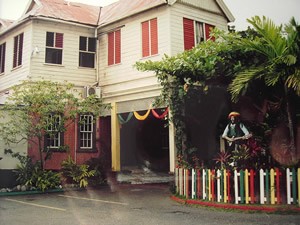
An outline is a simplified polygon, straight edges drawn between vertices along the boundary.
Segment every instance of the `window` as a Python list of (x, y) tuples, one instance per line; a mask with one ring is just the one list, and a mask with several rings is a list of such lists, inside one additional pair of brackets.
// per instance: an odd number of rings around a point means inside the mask
[(158, 54), (158, 35), (157, 18), (155, 18), (148, 21), (142, 22), (142, 57), (152, 56), (153, 55)]
[(81, 150), (91, 150), (94, 148), (95, 138), (95, 126), (94, 119), (93, 115), (88, 115), (80, 115), (79, 130), (79, 145)]
[(46, 35), (46, 48), (45, 61), (46, 63), (55, 64), (62, 64), (62, 60), (63, 42), (63, 34), (61, 33), (47, 32)]
[(119, 30), (116, 31), (108, 33), (108, 65), (112, 65), (117, 64), (121, 62), (121, 31)]
[(6, 47), (6, 43), (4, 43), (0, 45), (0, 74), (5, 72), (5, 57)]
[[(184, 40), (184, 50), (188, 50), (193, 48), (196, 44), (200, 44), (199, 43), (209, 39), (211, 37), (209, 36), (210, 34), (211, 28), (215, 27), (214, 26), (209, 24), (207, 24), (189, 19), (185, 18), (183, 18), (183, 22)], [(214, 38), (212, 38), (210, 39), (214, 40)]]
[(79, 45), (79, 66), (82, 67), (94, 68), (95, 66), (95, 61), (96, 43), (96, 38), (92, 38), (84, 37), (80, 36)]
[(50, 114), (48, 118), (48, 123), (46, 135), (45, 140), (45, 145), (47, 149), (54, 149), (58, 150), (62, 145), (63, 147), (63, 134), (61, 131), (62, 120), (61, 115), (57, 114)]
[(22, 65), (22, 59), (23, 45), (23, 41), (24, 33), (22, 33), (14, 37), (14, 41), (13, 58), (13, 68), (15, 68)]

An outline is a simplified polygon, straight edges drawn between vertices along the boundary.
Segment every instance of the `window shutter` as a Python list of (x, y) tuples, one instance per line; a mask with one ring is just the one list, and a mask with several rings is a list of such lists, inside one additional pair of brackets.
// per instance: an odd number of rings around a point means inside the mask
[(190, 19), (184, 18), (183, 19), (184, 40), (184, 50), (188, 50), (193, 48), (195, 44), (194, 41), (194, 21)]
[(149, 56), (150, 52), (149, 45), (150, 42), (149, 37), (149, 21), (147, 21), (142, 23), (142, 56), (145, 57)]
[(121, 61), (121, 31), (119, 30), (117, 31), (115, 31), (115, 64), (120, 63)]
[(63, 34), (61, 33), (56, 33), (55, 47), (59, 48), (63, 48)]
[(18, 50), (18, 36), (17, 36), (15, 37), (14, 38), (14, 44), (13, 59), (13, 67), (14, 69), (17, 65)]
[(4, 44), (0, 45), (0, 73), (3, 73), (5, 70), (5, 57), (6, 47), (6, 43), (2, 43)]
[(158, 54), (158, 31), (157, 24), (157, 20), (156, 18), (151, 20), (150, 19), (151, 41), (151, 55)]
[(209, 24), (205, 24), (205, 32), (206, 40), (210, 39), (214, 41), (215, 39), (215, 37), (210, 37), (211, 28), (212, 30), (215, 26)]
[(110, 32), (112, 33), (108, 33), (108, 65), (113, 65), (114, 63), (114, 54), (115, 50), (114, 45), (114, 32)]
[(22, 61), (23, 47), (23, 41), (24, 33), (23, 33), (21, 34), (20, 34), (19, 38), (19, 42), (18, 57), (18, 65), (22, 65)]

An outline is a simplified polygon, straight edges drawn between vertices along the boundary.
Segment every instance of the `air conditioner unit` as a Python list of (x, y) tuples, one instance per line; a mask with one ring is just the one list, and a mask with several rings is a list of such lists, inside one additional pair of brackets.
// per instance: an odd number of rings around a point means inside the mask
[(91, 95), (95, 95), (96, 98), (100, 98), (101, 96), (101, 88), (99, 87), (95, 87), (87, 86), (85, 87), (84, 88), (84, 96), (85, 98), (90, 96)]

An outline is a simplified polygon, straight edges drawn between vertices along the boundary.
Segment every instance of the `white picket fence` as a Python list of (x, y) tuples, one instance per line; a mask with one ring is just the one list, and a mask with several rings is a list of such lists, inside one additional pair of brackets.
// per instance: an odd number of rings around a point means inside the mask
[(190, 199), (200, 199), (210, 201), (240, 204), (292, 204), (300, 206), (300, 168), (296, 168), (281, 170), (277, 168), (255, 171), (251, 169), (249, 170), (217, 170), (203, 169), (199, 170), (195, 169), (188, 169), (177, 167), (175, 171), (175, 183), (177, 195)]

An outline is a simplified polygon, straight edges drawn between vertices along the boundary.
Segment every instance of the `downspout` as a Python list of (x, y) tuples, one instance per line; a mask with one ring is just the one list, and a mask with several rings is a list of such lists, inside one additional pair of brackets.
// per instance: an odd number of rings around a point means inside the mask
[(98, 24), (99, 24), (102, 10), (102, 8), (100, 5), (99, 12), (99, 13), (97, 21), (97, 27), (96, 27), (94, 36), (95, 36), (97, 42), (96, 43), (96, 61), (95, 59), (96, 63), (96, 80), (98, 84), (99, 87), (99, 59), (98, 61), (99, 57), (99, 44), (100, 46), (98, 39), (98, 32), (97, 32), (99, 27)]

